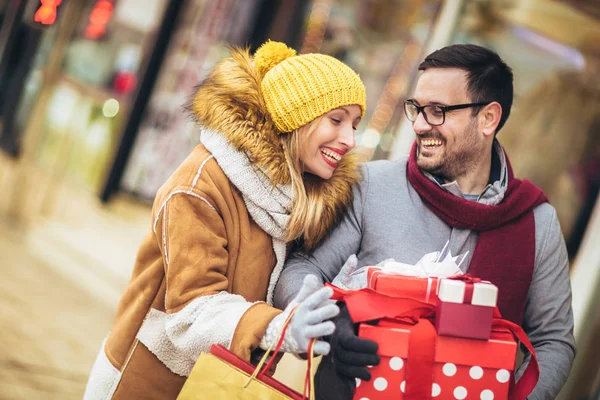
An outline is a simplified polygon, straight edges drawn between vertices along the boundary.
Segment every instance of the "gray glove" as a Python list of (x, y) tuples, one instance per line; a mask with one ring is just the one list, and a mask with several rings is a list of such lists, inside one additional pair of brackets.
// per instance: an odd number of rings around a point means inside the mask
[[(332, 288), (325, 288), (315, 275), (306, 275), (301, 290), (284, 311), (273, 319), (267, 327), (265, 335), (261, 341), (260, 347), (266, 351), (274, 341), (278, 340), (278, 335), (283, 325), (293, 308), (298, 307), (292, 318), (285, 334), (281, 351), (299, 354), (307, 352), (310, 341), (314, 338), (318, 338), (332, 334), (335, 329), (335, 324), (329, 320), (339, 314), (339, 307), (330, 298), (333, 293)], [(331, 349), (329, 343), (318, 339), (313, 348), (315, 355), (327, 355)]]
[(367, 287), (367, 272), (365, 268), (357, 272), (358, 261), (356, 255), (352, 254), (347, 260), (336, 277), (331, 281), (332, 285), (348, 290), (356, 290)]

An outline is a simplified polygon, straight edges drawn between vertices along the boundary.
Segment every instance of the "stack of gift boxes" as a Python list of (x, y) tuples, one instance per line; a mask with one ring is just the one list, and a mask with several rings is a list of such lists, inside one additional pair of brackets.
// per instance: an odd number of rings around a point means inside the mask
[[(510, 332), (492, 331), (492, 321), (498, 293), (497, 287), (488, 282), (477, 282), (462, 278), (420, 278), (382, 273), (378, 268), (371, 268), (367, 274), (369, 288), (388, 296), (409, 298), (435, 307), (435, 317), (430, 319), (431, 337), (425, 348), (432, 348), (430, 365), (423, 365), (423, 360), (410, 361), (411, 365), (419, 365), (419, 371), (412, 371), (411, 378), (407, 380), (407, 367), (411, 345), (411, 335), (415, 335), (415, 322), (396, 320), (381, 320), (375, 325), (363, 323), (359, 328), (359, 336), (376, 341), (379, 346), (380, 364), (371, 368), (372, 380), (357, 382), (354, 400), (402, 399), (410, 395), (414, 398), (493, 400), (507, 399), (518, 345)], [(422, 387), (415, 389), (415, 385), (430, 385), (430, 392)], [(418, 383), (413, 381), (424, 376), (429, 379)], [(414, 393), (426, 393), (422, 398)]]

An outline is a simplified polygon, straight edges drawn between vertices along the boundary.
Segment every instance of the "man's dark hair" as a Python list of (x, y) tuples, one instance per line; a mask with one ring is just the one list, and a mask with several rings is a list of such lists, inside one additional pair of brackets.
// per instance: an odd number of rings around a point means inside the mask
[[(432, 68), (457, 68), (467, 71), (467, 90), (472, 102), (486, 102), (497, 101), (502, 107), (502, 116), (496, 129), (496, 133), (503, 127), (510, 114), (513, 98), (513, 76), (511, 68), (493, 51), (481, 46), (470, 44), (458, 44), (445, 47), (434, 52), (427, 56), (417, 69), (422, 71)], [(477, 114), (481, 108), (477, 107), (473, 109), (473, 114)]]

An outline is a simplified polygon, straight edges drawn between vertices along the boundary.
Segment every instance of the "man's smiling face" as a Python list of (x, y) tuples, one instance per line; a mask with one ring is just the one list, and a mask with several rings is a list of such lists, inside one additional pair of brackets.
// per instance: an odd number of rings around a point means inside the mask
[[(473, 109), (466, 109), (454, 110), (446, 112), (444, 124), (437, 126), (431, 126), (420, 113), (413, 124), (413, 128), (417, 137), (418, 150), (417, 165), (423, 170), (435, 175), (441, 176), (448, 181), (454, 180), (476, 167), (477, 162), (485, 151), (484, 135), (480, 132), (478, 116), (473, 114)], [(453, 105), (471, 103), (472, 101), (467, 91), (467, 72), (457, 68), (431, 68), (424, 71), (418, 81), (412, 101), (418, 105), (438, 105), (449, 106)]]

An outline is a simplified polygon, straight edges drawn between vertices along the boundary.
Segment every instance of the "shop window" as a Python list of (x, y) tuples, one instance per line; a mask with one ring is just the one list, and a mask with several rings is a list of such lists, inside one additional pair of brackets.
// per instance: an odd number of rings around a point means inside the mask
[(43, 99), (41, 118), (37, 126), (41, 133), (35, 151), (37, 161), (40, 166), (92, 192), (99, 193), (102, 189), (126, 124), (130, 116), (140, 83), (146, 73), (147, 63), (154, 50), (157, 32), (163, 19), (167, 0), (86, 0), (85, 7), (71, 11), (79, 13), (71, 30), (72, 34), (63, 45), (64, 50), (58, 69), (47, 87), (48, 95)]
[[(53, 24), (43, 24), (35, 20), (41, 3), (34, 1), (15, 1), (13, 2), (0, 2), (0, 26), (1, 30), (0, 57), (0, 147), (8, 153), (17, 157), (21, 151), (21, 143), (28, 121), (42, 88), (44, 79), (44, 73), (56, 41), (57, 27)], [(55, 22), (61, 19), (62, 9), (59, 4), (55, 4), (48, 9), (47, 17)]]
[(256, 0), (199, 0), (188, 2), (169, 49), (158, 80), (141, 124), (120, 185), (120, 189), (146, 200), (152, 200), (161, 186), (199, 141), (199, 132), (197, 124), (193, 122), (184, 108), (193, 93), (194, 89), (221, 58), (229, 54), (228, 45), (245, 45), (254, 28), (260, 1)]

